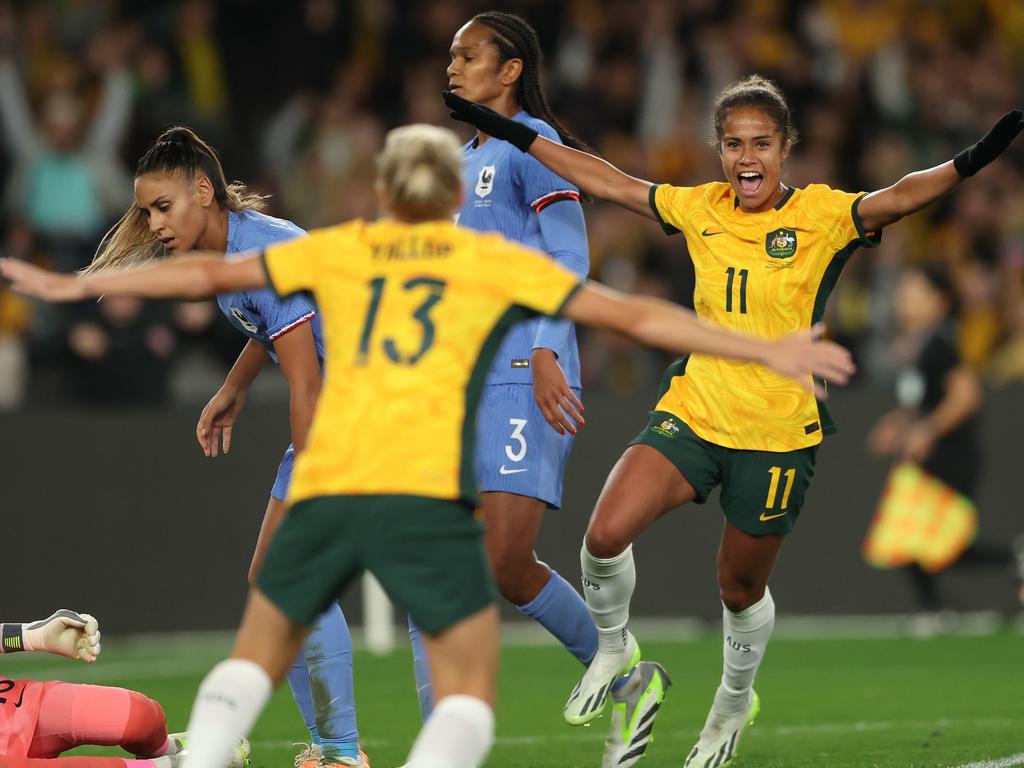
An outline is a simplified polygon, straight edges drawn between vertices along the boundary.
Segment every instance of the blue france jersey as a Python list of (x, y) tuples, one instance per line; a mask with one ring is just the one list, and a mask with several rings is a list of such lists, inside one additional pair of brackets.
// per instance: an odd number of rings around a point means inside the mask
[[(549, 241), (562, 236), (556, 234), (547, 239), (542, 229), (541, 212), (550, 204), (579, 206), (579, 193), (576, 187), (509, 143), (491, 138), (479, 146), (475, 138), (463, 147), (464, 169), (464, 200), (456, 222), (473, 230), (497, 232), (508, 238), (552, 255), (560, 263), (585, 277), (589, 267), (582, 212), (573, 212), (576, 217), (568, 228), (556, 221), (550, 232), (568, 232), (569, 247), (566, 260), (559, 257), (563, 244)], [(548, 318), (533, 318), (513, 326), (505, 337), (489, 372), (486, 384), (528, 384), (532, 381), (528, 364), (534, 347), (553, 348), (571, 387), (580, 388), (579, 358), (574, 327), (569, 321), (554, 321)], [(542, 136), (561, 143), (557, 133), (546, 123), (523, 111), (514, 116), (515, 120), (527, 124)]]
[[(274, 340), (305, 321), (310, 322), (321, 366), (324, 359), (323, 333), (317, 308), (311, 297), (301, 292), (280, 300), (270, 288), (220, 294), (217, 298), (218, 306), (232, 324), (245, 335), (259, 343), (269, 354), (274, 363), (279, 363), (274, 348)], [(305, 230), (288, 221), (248, 210), (236, 213), (228, 211), (227, 254), (262, 249), (273, 243), (305, 236)]]

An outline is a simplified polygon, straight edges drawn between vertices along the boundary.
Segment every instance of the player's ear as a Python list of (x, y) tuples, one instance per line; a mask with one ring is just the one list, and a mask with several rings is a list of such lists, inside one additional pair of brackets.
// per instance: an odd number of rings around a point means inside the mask
[(523, 66), (522, 60), (518, 58), (511, 58), (502, 65), (500, 76), (501, 83), (505, 86), (513, 86), (522, 74)]
[(780, 156), (781, 161), (785, 162), (788, 157), (792, 148), (792, 141), (787, 138), (783, 138)]
[(210, 206), (214, 201), (215, 197), (212, 183), (206, 175), (201, 175), (196, 178), (195, 187), (198, 200), (201, 206), (205, 208)]

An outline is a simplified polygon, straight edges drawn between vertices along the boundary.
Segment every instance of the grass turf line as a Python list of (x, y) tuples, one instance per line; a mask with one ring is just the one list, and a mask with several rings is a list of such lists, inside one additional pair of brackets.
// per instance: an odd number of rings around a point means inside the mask
[[(744, 737), (737, 765), (761, 768), (883, 768), (1016, 767), (1024, 736), (1024, 697), (1020, 696), (1021, 637), (1011, 632), (981, 637), (818, 641), (779, 639), (771, 643), (757, 683), (764, 707), (757, 724)], [(559, 647), (510, 647), (503, 650), (497, 744), (487, 765), (496, 768), (594, 768), (599, 765), (607, 715), (589, 727), (571, 728), (561, 720), (561, 705), (583, 670)], [(162, 702), (172, 731), (184, 728), (197, 684), (206, 670), (227, 651), (222, 640), (212, 640), (205, 645), (137, 647), (119, 649), (115, 640), (104, 644), (104, 656), (95, 667), (26, 655), (4, 657), (5, 675), (128, 685)], [(661, 714), (644, 768), (677, 768), (701, 726), (720, 675), (720, 639), (709, 637), (686, 643), (642, 643), (646, 657), (664, 662), (674, 682)], [(405, 649), (383, 658), (356, 652), (356, 689), (360, 729), (375, 768), (400, 765), (419, 726), (410, 655)], [(288, 766), (296, 751), (288, 745), (307, 735), (285, 686), (275, 694), (254, 732), (253, 768)], [(111, 754), (110, 749), (82, 748), (74, 753)]]

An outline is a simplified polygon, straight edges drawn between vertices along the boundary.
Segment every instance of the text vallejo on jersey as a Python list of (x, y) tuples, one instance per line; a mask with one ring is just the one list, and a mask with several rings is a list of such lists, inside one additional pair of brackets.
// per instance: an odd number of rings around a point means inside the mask
[(442, 258), (450, 256), (453, 250), (453, 245), (449, 242), (419, 237), (411, 237), (404, 240), (392, 242), (376, 243), (372, 245), (372, 255), (375, 260), (395, 261)]

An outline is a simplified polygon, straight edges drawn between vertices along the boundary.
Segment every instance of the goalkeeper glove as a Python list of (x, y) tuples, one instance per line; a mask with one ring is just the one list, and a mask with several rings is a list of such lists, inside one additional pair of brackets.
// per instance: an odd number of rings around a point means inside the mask
[(982, 139), (957, 154), (953, 160), (956, 171), (962, 176), (967, 177), (972, 176), (985, 166), (997, 158), (1009, 145), (1024, 127), (1024, 111), (1017, 109), (1005, 114)]
[(44, 651), (72, 659), (81, 659), (93, 664), (100, 653), (100, 634), (97, 620), (89, 614), (82, 614), (66, 609), (60, 609), (46, 619), (26, 624), (8, 623), (1, 624), (3, 652), (32, 651)]

